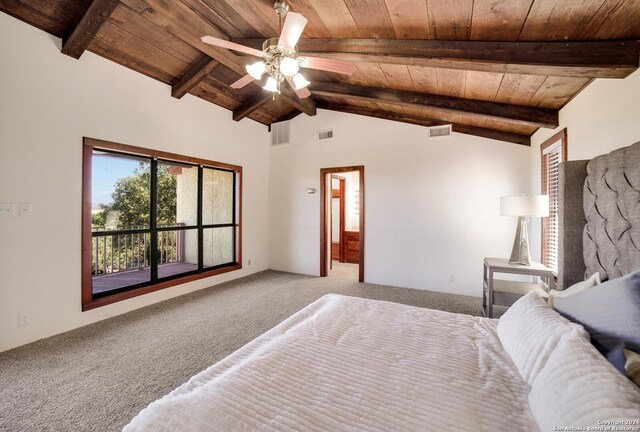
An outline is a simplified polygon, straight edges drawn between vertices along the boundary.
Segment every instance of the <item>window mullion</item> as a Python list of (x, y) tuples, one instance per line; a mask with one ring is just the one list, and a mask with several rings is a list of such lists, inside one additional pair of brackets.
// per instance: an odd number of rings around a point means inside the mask
[(150, 247), (151, 247), (150, 254), (150, 279), (152, 283), (158, 280), (158, 246), (157, 213), (157, 185), (158, 163), (157, 157), (151, 160), (150, 187), (150, 228), (151, 232)]
[(203, 271), (204, 267), (204, 252), (203, 250), (204, 246), (203, 231), (204, 233), (203, 224), (203, 187), (204, 169), (202, 165), (198, 169), (198, 175), (197, 208), (197, 215), (198, 237), (198, 269)]
[(233, 225), (232, 232), (233, 261), (237, 263), (238, 259), (237, 255), (236, 238), (236, 174), (235, 171), (232, 175), (232, 221)]

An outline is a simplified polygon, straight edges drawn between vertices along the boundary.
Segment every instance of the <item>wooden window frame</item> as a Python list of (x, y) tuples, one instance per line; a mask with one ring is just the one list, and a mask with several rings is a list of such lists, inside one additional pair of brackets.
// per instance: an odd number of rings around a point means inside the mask
[[(551, 146), (560, 142), (562, 151), (562, 160), (558, 162), (561, 163), (567, 161), (568, 157), (568, 136), (567, 129), (564, 128), (541, 144), (540, 148), (541, 160), (541, 193), (544, 195), (548, 195), (548, 176), (547, 156), (544, 151)], [(549, 232), (549, 217), (545, 218), (542, 218), (541, 241), (542, 254), (541, 260), (544, 265), (547, 265), (547, 248)]]
[[(117, 302), (185, 283), (237, 270), (242, 269), (242, 166), (235, 165), (140, 147), (117, 143), (88, 137), (83, 137), (83, 144), (82, 217), (82, 294), (81, 298), (82, 312)], [(92, 173), (92, 158), (94, 149), (112, 151), (132, 155), (192, 164), (205, 168), (222, 169), (236, 172), (237, 178), (237, 207), (237, 222), (236, 251), (235, 262), (220, 268), (199, 270), (197, 273), (184, 276), (178, 276), (171, 279), (157, 282), (108, 295), (95, 298), (92, 291), (92, 217), (91, 213), (92, 199), (91, 189)]]

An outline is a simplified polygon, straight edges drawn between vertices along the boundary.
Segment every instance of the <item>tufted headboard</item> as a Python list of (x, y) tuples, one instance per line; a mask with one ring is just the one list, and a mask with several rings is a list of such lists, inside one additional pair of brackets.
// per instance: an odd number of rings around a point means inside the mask
[(600, 272), (602, 279), (612, 279), (640, 269), (640, 142), (597, 157), (590, 161), (571, 161), (560, 164), (559, 181), (559, 224), (558, 289), (564, 289), (596, 272)]

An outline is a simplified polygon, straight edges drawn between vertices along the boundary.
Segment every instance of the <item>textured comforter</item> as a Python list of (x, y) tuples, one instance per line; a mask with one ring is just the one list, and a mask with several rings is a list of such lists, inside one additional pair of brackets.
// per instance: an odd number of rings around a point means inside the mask
[(203, 371), (169, 394), (149, 405), (125, 427), (124, 431), (416, 431), (538, 431), (527, 404), (529, 388), (502, 347), (496, 333), (497, 320), (467, 316), (391, 303), (334, 295), (326, 295), (218, 363)]

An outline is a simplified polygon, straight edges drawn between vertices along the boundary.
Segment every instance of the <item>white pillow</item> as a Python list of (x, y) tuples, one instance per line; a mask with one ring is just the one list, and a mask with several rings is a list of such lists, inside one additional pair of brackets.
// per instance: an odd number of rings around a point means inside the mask
[(560, 291), (553, 289), (550, 290), (549, 293), (548, 303), (550, 307), (554, 307), (554, 299), (561, 297), (567, 297), (590, 288), (593, 288), (601, 283), (600, 276), (599, 272), (595, 272), (589, 279), (579, 282), (564, 290)]
[(565, 334), (574, 333), (588, 341), (588, 334), (582, 327), (569, 321), (547, 306), (545, 301), (534, 292), (530, 292), (515, 302), (500, 318), (497, 328), (497, 333), (503, 347), (516, 366), (522, 378), (530, 385), (545, 365), (551, 353)]
[(624, 349), (624, 353), (626, 361), (625, 364), (626, 376), (640, 388), (640, 354), (630, 350)]
[(615, 423), (605, 423), (611, 421), (640, 420), (640, 391), (608, 361), (602, 356), (588, 340), (575, 334), (562, 338), (543, 369), (533, 382), (529, 396), (530, 409), (541, 431), (551, 431), (566, 427), (572, 427), (576, 430), (585, 430), (589, 427), (604, 427), (616, 425)]

